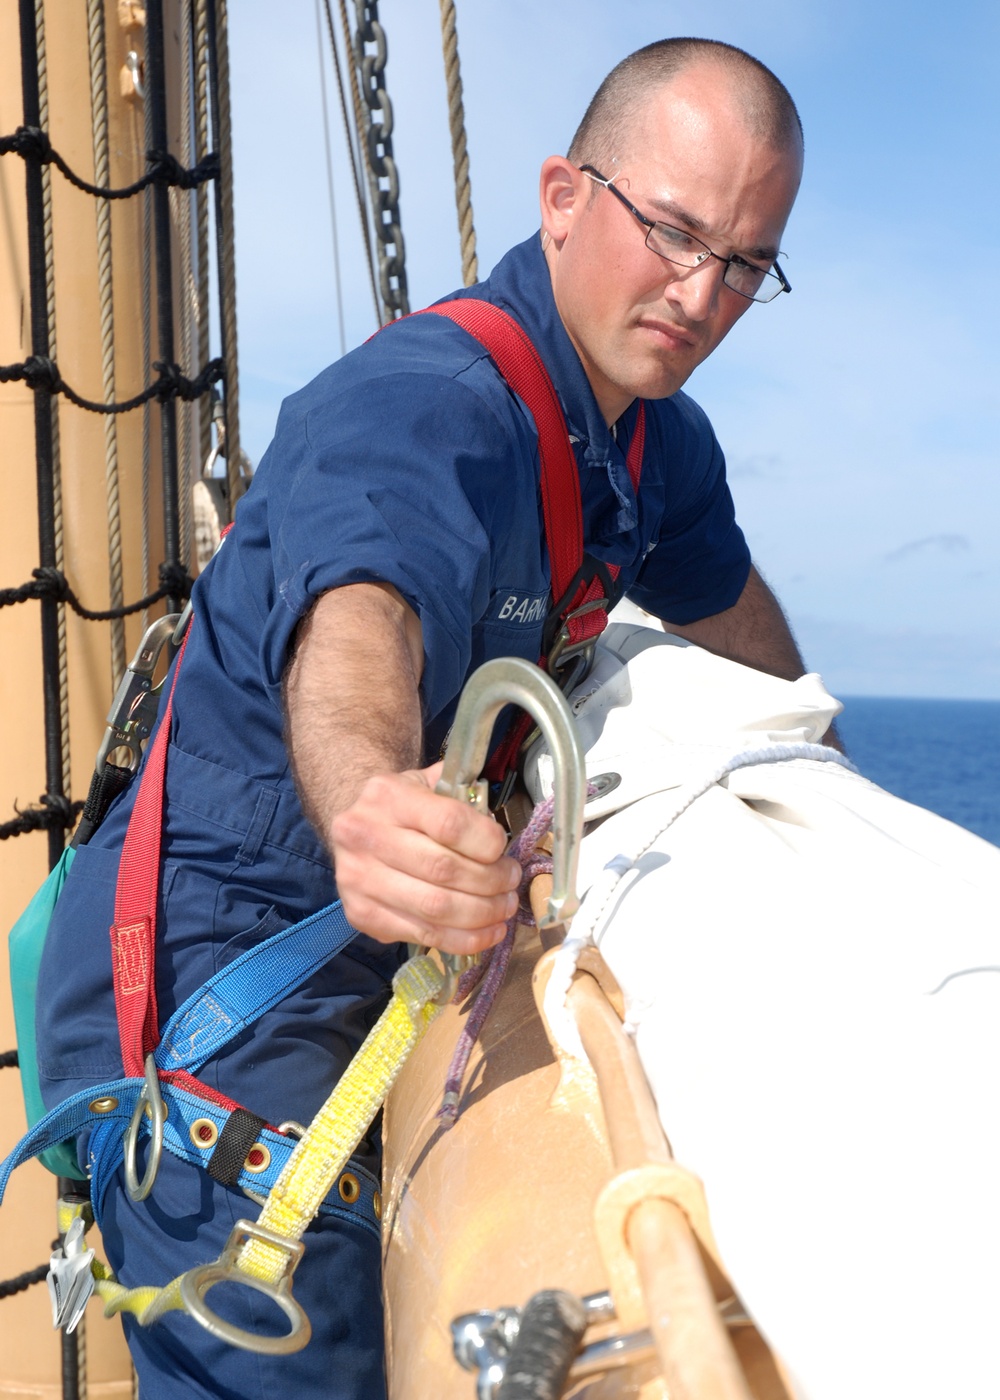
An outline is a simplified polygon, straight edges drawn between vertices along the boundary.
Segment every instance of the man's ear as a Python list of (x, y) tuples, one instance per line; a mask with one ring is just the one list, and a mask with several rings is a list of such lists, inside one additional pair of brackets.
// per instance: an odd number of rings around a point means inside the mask
[(581, 196), (581, 182), (584, 178), (573, 164), (565, 157), (551, 156), (545, 160), (541, 169), (539, 192), (542, 229), (558, 247), (569, 233)]

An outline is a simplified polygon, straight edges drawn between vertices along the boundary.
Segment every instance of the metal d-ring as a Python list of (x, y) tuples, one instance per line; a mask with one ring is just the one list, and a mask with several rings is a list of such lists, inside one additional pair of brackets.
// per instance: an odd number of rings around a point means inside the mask
[[(261, 1226), (243, 1219), (236, 1222), (219, 1259), (213, 1263), (197, 1267), (184, 1274), (179, 1281), (180, 1294), (186, 1311), (214, 1336), (238, 1348), (268, 1355), (285, 1355), (301, 1350), (311, 1338), (311, 1326), (308, 1316), (291, 1293), (291, 1277), (305, 1249), (301, 1241), (291, 1240)], [(218, 1316), (207, 1304), (205, 1296), (211, 1288), (221, 1282), (241, 1284), (270, 1298), (279, 1308), (291, 1324), (289, 1332), (281, 1336), (263, 1336), (249, 1332)], [(251, 1238), (275, 1247), (287, 1256), (286, 1270), (277, 1284), (254, 1277), (238, 1267), (237, 1259), (245, 1243)]]
[[(159, 1087), (154, 1057), (151, 1052), (145, 1058), (145, 1082), (140, 1092), (128, 1127), (124, 1136), (124, 1156), (126, 1188), (131, 1199), (137, 1203), (149, 1195), (157, 1175), (162, 1154), (164, 1128), (167, 1112)], [(151, 1139), (145, 1174), (140, 1183), (136, 1169), (136, 1156), (139, 1126), (148, 1104), (151, 1120)]]
[(449, 739), (437, 791), (464, 801), (477, 801), (479, 775), (486, 758), (494, 723), (503, 706), (517, 704), (535, 719), (549, 745), (555, 768), (553, 835), (553, 886), (542, 928), (565, 923), (579, 907), (576, 882), (586, 789), (584, 758), (569, 705), (556, 684), (538, 667), (521, 658), (507, 657), (485, 662), (471, 677), (462, 693)]

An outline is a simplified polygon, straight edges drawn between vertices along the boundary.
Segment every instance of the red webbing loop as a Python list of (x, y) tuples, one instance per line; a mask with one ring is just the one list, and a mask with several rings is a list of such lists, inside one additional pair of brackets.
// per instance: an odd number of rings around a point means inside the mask
[(172, 683), (157, 734), (148, 755), (121, 854), (116, 892), (114, 922), (110, 930), (115, 1001), (125, 1075), (143, 1077), (146, 1056), (156, 1045), (159, 1037), (155, 987), (155, 935), (163, 808), (164, 777), (174, 695), (190, 630), (188, 629), (177, 655)]

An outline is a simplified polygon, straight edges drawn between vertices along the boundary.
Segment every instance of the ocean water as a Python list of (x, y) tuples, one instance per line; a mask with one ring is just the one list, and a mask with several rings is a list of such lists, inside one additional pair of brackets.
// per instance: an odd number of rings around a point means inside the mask
[(845, 708), (837, 723), (849, 756), (864, 775), (894, 794), (933, 811), (1000, 846), (1000, 701), (908, 699), (864, 697), (842, 698)]

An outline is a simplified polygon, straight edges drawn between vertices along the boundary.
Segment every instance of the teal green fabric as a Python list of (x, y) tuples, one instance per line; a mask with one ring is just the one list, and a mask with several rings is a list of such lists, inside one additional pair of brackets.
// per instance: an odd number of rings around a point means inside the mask
[[(46, 1109), (41, 1096), (37, 1064), (35, 1001), (39, 967), (51, 917), (76, 853), (75, 848), (68, 847), (11, 930), (9, 937), (10, 974), (22, 1089), (29, 1128), (45, 1116)], [(60, 1143), (40, 1154), (39, 1159), (55, 1175), (85, 1180), (85, 1173), (79, 1168), (74, 1143)]]

